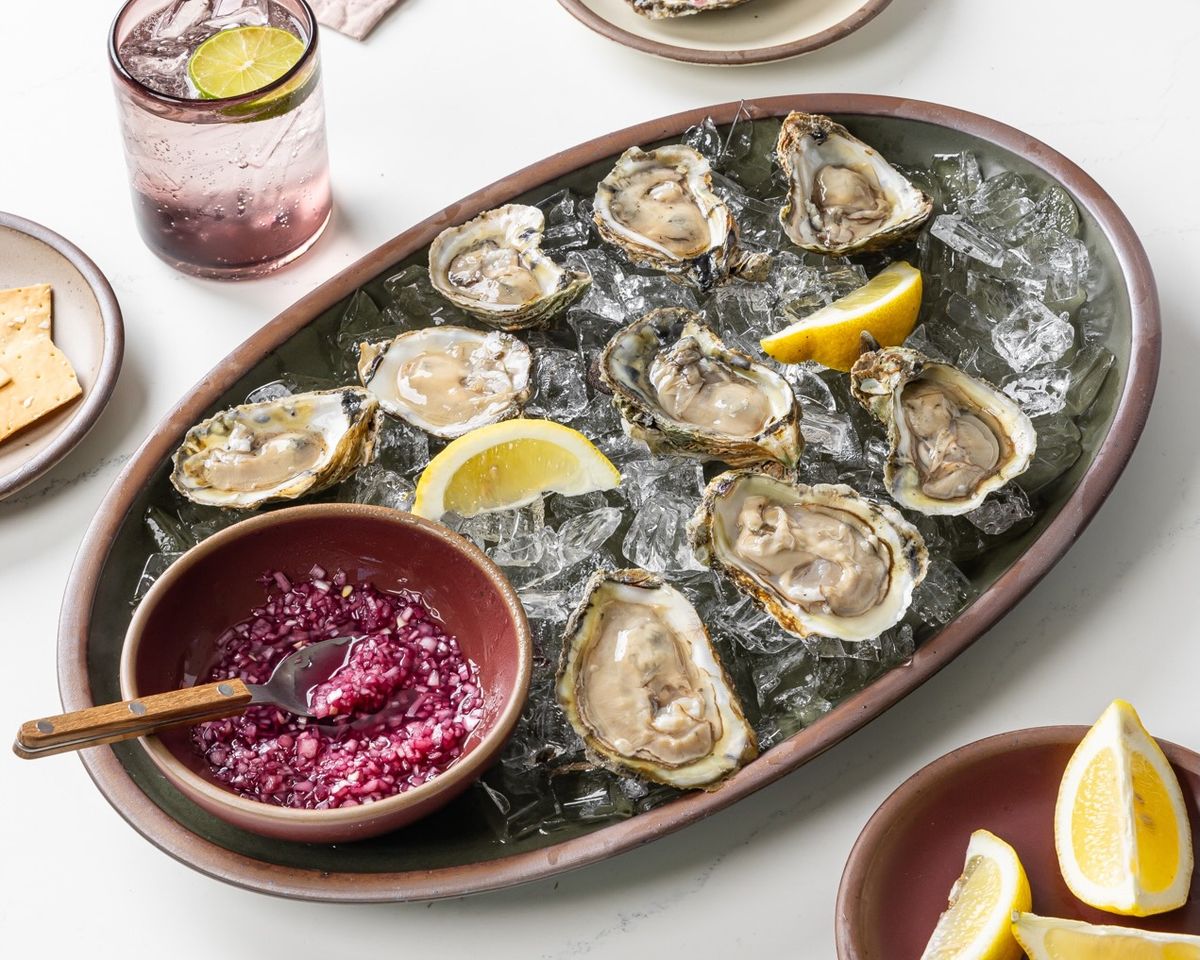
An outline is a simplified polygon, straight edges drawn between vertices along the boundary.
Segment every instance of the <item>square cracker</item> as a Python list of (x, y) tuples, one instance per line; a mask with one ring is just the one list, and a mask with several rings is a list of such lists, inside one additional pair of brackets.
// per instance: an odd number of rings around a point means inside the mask
[(51, 286), (45, 283), (22, 287), (0, 290), (0, 348), (18, 337), (43, 334), (48, 338), (52, 336), (51, 323)]
[(12, 379), (0, 389), (0, 442), (79, 396), (82, 391), (69, 360), (45, 333), (38, 332), (0, 341), (0, 366)]

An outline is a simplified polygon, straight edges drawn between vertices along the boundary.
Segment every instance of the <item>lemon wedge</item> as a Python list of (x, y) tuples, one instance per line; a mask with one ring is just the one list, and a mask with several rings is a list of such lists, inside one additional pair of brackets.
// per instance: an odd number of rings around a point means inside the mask
[(764, 353), (786, 364), (814, 360), (827, 367), (845, 372), (850, 370), (859, 354), (861, 333), (867, 332), (883, 346), (901, 345), (916, 325), (922, 297), (922, 276), (919, 270), (903, 260), (891, 264), (861, 287), (803, 319), (761, 340), (760, 345)]
[(980, 829), (972, 834), (968, 845), (963, 872), (950, 891), (948, 908), (942, 913), (920, 960), (1017, 960), (1021, 951), (1011, 932), (1011, 918), (1014, 912), (1027, 911), (1031, 906), (1031, 893), (1026, 875), (1014, 848), (988, 831)]
[(1019, 913), (1013, 916), (1012, 928), (1014, 936), (1031, 960), (1200, 960), (1200, 937), (1188, 935), (1145, 931), (1115, 926), (1093, 925), (1079, 921), (1040, 917), (1029, 913)]
[(619, 471), (583, 434), (554, 421), (535, 419), (514, 419), (484, 426), (467, 433), (451, 442), (427, 464), (417, 483), (412, 512), (435, 521), (450, 511), (465, 516), (526, 505), (547, 491), (571, 495), (616, 488), (621, 478)]
[(1068, 763), (1059, 790), (1055, 812), (1055, 841), (1061, 873), (1074, 895), (1091, 906), (1122, 915), (1145, 916), (1177, 908), (1187, 901), (1193, 864), (1190, 826), (1180, 786), (1163, 752), (1144, 727), (1132, 705), (1118, 699), (1111, 704), (1079, 744)]

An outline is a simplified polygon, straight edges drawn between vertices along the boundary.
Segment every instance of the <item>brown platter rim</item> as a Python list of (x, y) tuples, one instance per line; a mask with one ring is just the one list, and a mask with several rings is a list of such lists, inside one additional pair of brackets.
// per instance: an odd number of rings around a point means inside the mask
[(695, 793), (622, 822), (547, 847), (496, 859), (437, 869), (387, 873), (331, 872), (272, 864), (231, 851), (194, 834), (161, 809), (136, 785), (109, 746), (80, 753), (84, 767), (110, 803), (139, 833), (172, 857), (210, 876), (247, 889), (300, 899), (363, 902), (433, 899), (498, 889), (555, 875), (631, 849), (711, 815), (790, 772), (859, 729), (937, 672), (999, 620), (1051, 569), (1081, 533), (1115, 485), (1145, 425), (1157, 379), (1161, 341), (1158, 300), (1150, 264), (1133, 228), (1112, 199), (1081, 168), (1037, 139), (998, 121), (940, 104), (875, 95), (831, 93), (773, 97), (702, 107), (635, 125), (557, 153), (464, 198), (385, 243), (295, 303), (236, 348), (168, 413), (137, 451), (109, 490), (84, 538), (69, 579), (60, 618), (58, 654), (59, 687), (66, 710), (92, 706), (87, 667), (87, 639), (98, 582), (111, 544), (134, 498), (186, 430), (245, 372), (313, 319), (383, 270), (426, 245), (440, 230), (633, 145), (666, 139), (711, 116), (716, 123), (730, 123), (739, 112), (754, 119), (782, 116), (795, 108), (817, 113), (890, 117), (943, 126), (986, 140), (1034, 163), (1068, 187), (1107, 235), (1129, 289), (1132, 340), (1128, 375), (1111, 427), (1074, 492), (1040, 536), (987, 591), (917, 651), (909, 666), (888, 672), (820, 720), (769, 751), (711, 793)]
[(685, 63), (722, 66), (750, 65), (782, 61), (811, 52), (831, 44), (857, 31), (882, 12), (893, 0), (866, 0), (850, 15), (822, 31), (780, 44), (739, 50), (710, 50), (676, 45), (650, 39), (624, 29), (593, 10), (582, 0), (559, 0), (560, 4), (575, 18), (597, 34), (630, 48), (658, 57)]

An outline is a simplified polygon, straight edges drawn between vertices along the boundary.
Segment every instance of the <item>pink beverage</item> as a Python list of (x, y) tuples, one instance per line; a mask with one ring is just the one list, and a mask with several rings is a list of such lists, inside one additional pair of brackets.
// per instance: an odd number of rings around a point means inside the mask
[[(128, 0), (113, 24), (110, 52), (136, 218), (143, 240), (158, 257), (180, 270), (204, 277), (243, 278), (265, 275), (301, 255), (315, 242), (329, 220), (331, 200), (315, 16), (303, 0)], [(206, 100), (189, 77), (188, 62), (199, 45), (220, 31), (249, 26), (283, 28), (304, 45), (298, 62), (277, 79), (242, 96)]]

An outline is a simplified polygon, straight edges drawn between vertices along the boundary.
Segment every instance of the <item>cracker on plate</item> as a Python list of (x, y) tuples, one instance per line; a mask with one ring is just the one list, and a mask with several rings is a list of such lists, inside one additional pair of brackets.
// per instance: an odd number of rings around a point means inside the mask
[(0, 443), (13, 434), (78, 397), (82, 391), (70, 361), (51, 340), (51, 289), (47, 283), (33, 286), (0, 291)]
[(52, 297), (50, 284), (43, 283), (24, 287), (0, 290), (0, 344), (6, 343), (19, 336), (41, 332), (48, 337), (52, 336), (51, 321)]

